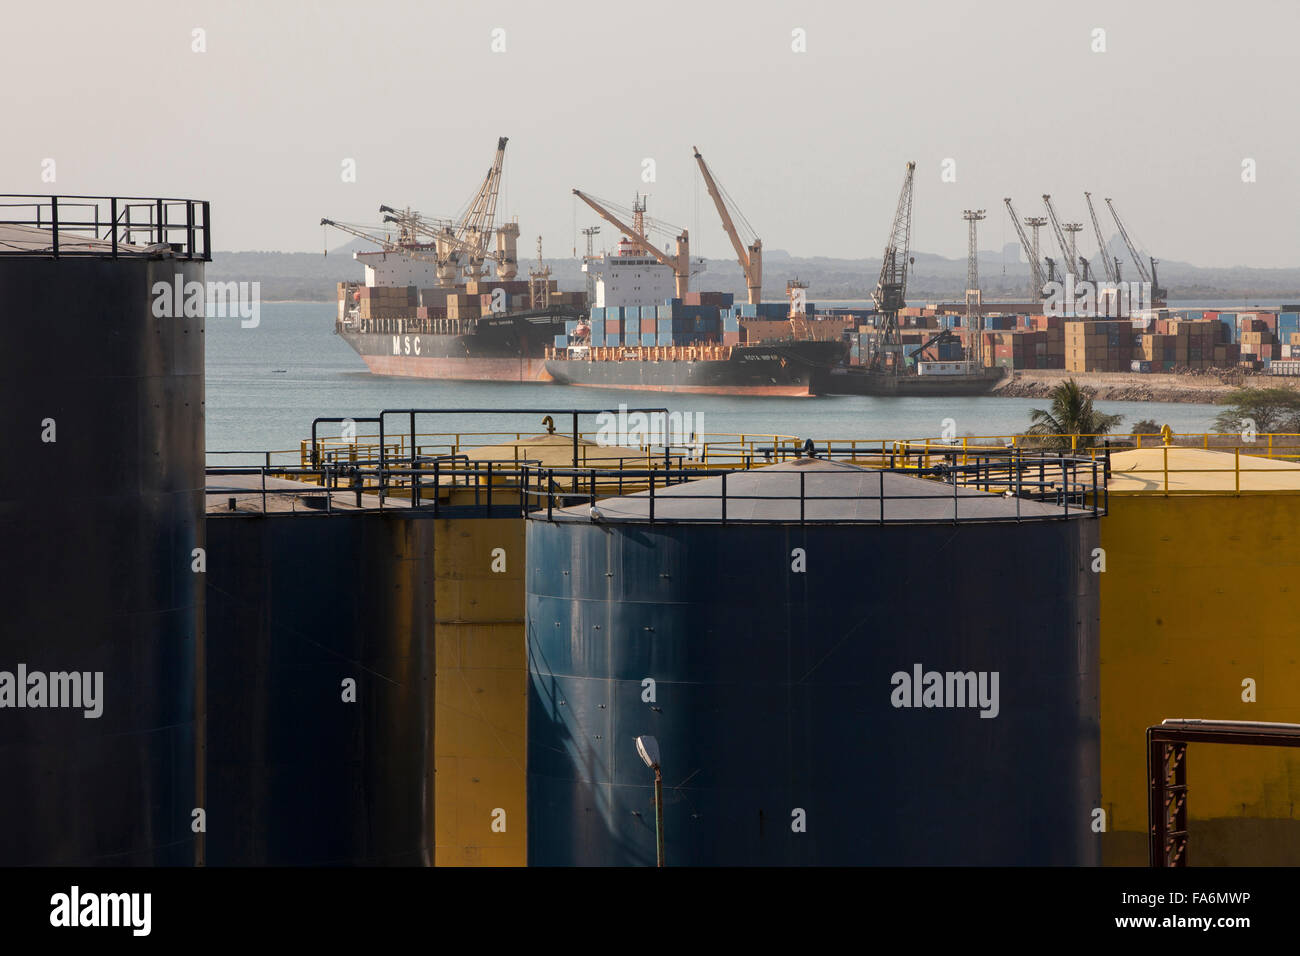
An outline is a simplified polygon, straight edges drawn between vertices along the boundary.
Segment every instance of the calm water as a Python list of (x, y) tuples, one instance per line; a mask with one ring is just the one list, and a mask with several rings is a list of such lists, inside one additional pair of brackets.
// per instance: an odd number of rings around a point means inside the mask
[[(1031, 409), (1047, 405), (1045, 399), (977, 398), (882, 398), (839, 396), (800, 399), (657, 394), (543, 384), (445, 382), (372, 376), (356, 353), (333, 330), (335, 305), (316, 303), (274, 303), (262, 305), (260, 326), (242, 329), (237, 319), (210, 318), (207, 322), (206, 447), (211, 451), (296, 449), (317, 416), (373, 416), (382, 408), (527, 408), (551, 409), (656, 406), (694, 414), (700, 431), (784, 434), (822, 438), (911, 438), (939, 436), (946, 418), (956, 421), (956, 434), (1011, 434), (1025, 429)], [(1207, 431), (1218, 409), (1211, 405), (1100, 402), (1102, 410), (1123, 415), (1126, 426), (1148, 417), (1179, 431)], [(541, 431), (541, 415), (465, 414), (421, 418), (419, 431)], [(238, 460), (221, 455), (222, 463)], [(404, 427), (394, 417), (393, 428)]]

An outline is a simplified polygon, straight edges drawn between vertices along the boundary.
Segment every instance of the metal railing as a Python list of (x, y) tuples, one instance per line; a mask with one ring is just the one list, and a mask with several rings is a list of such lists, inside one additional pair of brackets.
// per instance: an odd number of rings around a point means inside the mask
[(48, 232), (48, 245), (33, 240), (45, 237), (7, 236), (0, 234), (0, 256), (57, 258), (72, 257), (153, 257), (164, 248), (177, 259), (211, 261), (210, 204), (206, 200), (72, 195), (0, 194), (0, 226), (22, 226)]
[[(466, 455), (415, 458), (397, 465), (372, 462), (328, 463), (318, 467), (243, 466), (207, 469), (208, 476), (261, 476), (257, 487), (209, 489), (209, 497), (260, 497), (264, 513), (270, 498), (287, 496), (302, 501), (308, 511), (415, 509), (432, 517), (482, 513), (553, 518), (558, 509), (638, 494), (645, 510), (632, 518), (653, 523), (713, 522), (728, 523), (887, 523), (893, 519), (919, 523), (1058, 520), (1104, 515), (1107, 503), (1103, 463), (1095, 459), (1025, 455), (1014, 449), (975, 456), (969, 461), (920, 467), (900, 457), (894, 466), (865, 470), (862, 490), (853, 494), (826, 494), (809, 487), (808, 475), (845, 477), (854, 473), (811, 465), (798, 471), (684, 466), (656, 462), (654, 468), (548, 466), (536, 461), (514, 462), (477, 461)], [(695, 493), (674, 490), (672, 502), (711, 501), (718, 507), (699, 517), (666, 516), (655, 495), (663, 489), (689, 484), (713, 477), (720, 481)], [(888, 473), (925, 479), (935, 487), (933, 493), (894, 493), (886, 485)], [(1015, 512), (981, 516), (967, 512), (963, 505), (988, 500), (986, 496), (1015, 499)], [(784, 502), (790, 505), (779, 517), (763, 518), (742, 517), (737, 507), (751, 502)], [(930, 515), (889, 515), (889, 503), (943, 502), (942, 506), (922, 506)], [(763, 493), (728, 488), (728, 477), (740, 474), (757, 478), (767, 487)], [(288, 478), (303, 485), (302, 489), (267, 486), (267, 478)], [(1049, 512), (1021, 509), (1022, 501), (1045, 503), (1059, 509)], [(875, 513), (865, 514), (832, 503), (865, 503)]]

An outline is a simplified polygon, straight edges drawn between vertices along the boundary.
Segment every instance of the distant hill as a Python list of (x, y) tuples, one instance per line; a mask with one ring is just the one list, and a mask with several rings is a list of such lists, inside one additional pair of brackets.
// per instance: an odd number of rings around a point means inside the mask
[[(352, 257), (352, 252), (374, 248), (360, 239), (327, 253), (287, 253), (263, 251), (216, 252), (206, 274), (213, 281), (260, 281), (263, 300), (334, 301), (336, 282), (363, 280), (363, 269)], [(1158, 263), (1159, 277), (1173, 299), (1247, 298), (1267, 301), (1300, 300), (1300, 269), (1204, 268), (1174, 261)], [(874, 288), (880, 267), (879, 259), (840, 259), (825, 257), (795, 257), (782, 250), (764, 250), (764, 297), (780, 298), (789, 279), (797, 278), (808, 284), (808, 299), (867, 299)], [(961, 300), (965, 286), (967, 264), (965, 258), (953, 259), (916, 251), (908, 283), (908, 299)], [(1029, 282), (1029, 269), (1016, 244), (1008, 244), (1001, 252), (983, 251), (979, 254), (980, 283), (986, 299), (1024, 299)], [(709, 259), (700, 288), (744, 294), (745, 288), (740, 266), (733, 260)], [(545, 259), (562, 290), (581, 290), (585, 284), (578, 259)], [(1125, 279), (1136, 277), (1125, 262)], [(1116, 249), (1111, 253), (1128, 258)]]

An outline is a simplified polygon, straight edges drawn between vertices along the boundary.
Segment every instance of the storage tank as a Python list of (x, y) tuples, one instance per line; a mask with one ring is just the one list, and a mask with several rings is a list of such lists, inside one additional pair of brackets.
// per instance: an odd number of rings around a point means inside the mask
[(714, 864), (1096, 864), (1101, 852), (1093, 824), (1099, 793), (1096, 575), (1089, 569), (1099, 533), (1093, 516), (1062, 507), (894, 473), (808, 459), (726, 477), (711, 478), (657, 491), (531, 515), (527, 528), (529, 676), (528, 757), (529, 865), (655, 864), (654, 779), (634, 748), (636, 736), (654, 735), (662, 753), (666, 864)]
[(421, 513), (391, 507), (377, 511), (378, 499), (364, 496), (361, 509), (349, 506), (350, 494), (335, 495), (330, 512), (312, 510), (320, 490), (272, 478), (265, 508), (260, 494), (241, 491), (238, 478), (214, 475), (210, 480), (208, 529), (207, 858), (208, 865), (433, 865), (434, 790), (433, 755), (434, 522)]
[(0, 782), (0, 865), (190, 865), (200, 853), (192, 812), (203, 805), (197, 774), (196, 692), (202, 666), (200, 604), (204, 577), (193, 570), (194, 550), (203, 546), (204, 320), (201, 306), (190, 316), (171, 292), (202, 281), (209, 250), (206, 202), (23, 196), (2, 198), (9, 223), (0, 226), (0, 431), (5, 441), (0, 481)]
[[(1101, 542), (1106, 552), (1106, 573), (1101, 575), (1102, 797), (1109, 824), (1104, 840), (1105, 864), (1146, 866), (1148, 856), (1145, 728), (1170, 717), (1293, 723), (1300, 719), (1300, 656), (1297, 652), (1296, 600), (1300, 587), (1300, 462), (1296, 436), (1260, 436), (1238, 448), (1154, 447), (1112, 454), (1108, 513), (1101, 523)], [(1292, 865), (1300, 852), (1300, 755), (1291, 749), (1197, 744), (1188, 748), (1188, 860), (1191, 865)]]

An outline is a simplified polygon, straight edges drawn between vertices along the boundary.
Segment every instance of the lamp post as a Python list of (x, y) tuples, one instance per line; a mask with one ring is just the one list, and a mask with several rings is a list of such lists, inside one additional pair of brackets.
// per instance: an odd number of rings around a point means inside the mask
[(657, 867), (665, 867), (665, 860), (662, 807), (662, 777), (659, 747), (655, 737), (647, 735), (636, 737), (636, 748), (644, 763), (655, 773), (655, 787), (654, 791), (656, 838)]

